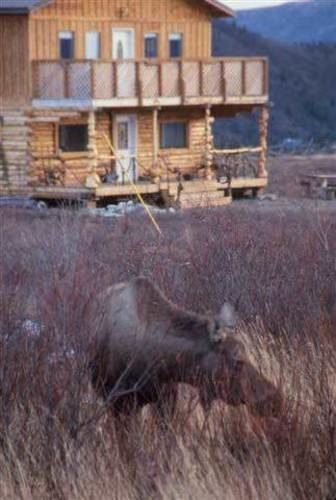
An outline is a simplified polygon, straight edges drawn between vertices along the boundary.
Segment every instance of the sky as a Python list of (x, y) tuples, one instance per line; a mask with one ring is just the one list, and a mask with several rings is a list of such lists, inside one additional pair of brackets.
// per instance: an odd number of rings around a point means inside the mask
[(233, 8), (235, 10), (252, 8), (272, 6), (278, 5), (294, 1), (296, 0), (219, 0), (223, 3), (229, 7)]

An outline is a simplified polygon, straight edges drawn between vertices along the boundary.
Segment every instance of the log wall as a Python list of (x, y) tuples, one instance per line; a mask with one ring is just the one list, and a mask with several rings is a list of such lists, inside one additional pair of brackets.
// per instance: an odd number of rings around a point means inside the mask
[[(30, 181), (36, 185), (42, 185), (46, 170), (51, 169), (66, 169), (65, 182), (67, 186), (77, 186), (84, 185), (85, 179), (89, 172), (88, 153), (64, 153), (59, 156), (57, 141), (58, 129), (58, 123), (88, 123), (88, 113), (73, 113), (73, 117), (65, 117), (65, 112), (53, 112), (48, 121), (48, 116), (40, 114), (36, 111), (33, 117), (31, 137), (31, 150), (33, 159), (31, 164)], [(159, 154), (167, 156), (170, 169), (178, 168), (185, 173), (201, 165), (203, 161), (205, 134), (205, 125), (204, 110), (190, 110), (187, 116), (179, 110), (159, 111), (159, 124), (163, 121), (169, 121), (182, 120), (188, 122), (188, 147), (183, 149), (159, 149)], [(152, 169), (154, 156), (153, 131), (153, 110), (138, 112), (138, 131), (137, 145), (138, 175), (146, 175)], [(106, 167), (110, 165), (111, 161), (105, 158), (111, 155), (108, 145), (103, 137), (103, 132), (112, 137), (113, 121), (113, 114), (107, 111), (97, 113), (96, 118), (98, 163), (98, 173), (103, 174)], [(131, 113), (137, 113), (134, 109)]]
[[(31, 138), (31, 150), (33, 159), (31, 166), (30, 179), (33, 184), (38, 185), (44, 184), (45, 172), (49, 169), (66, 170), (65, 181), (65, 186), (80, 186), (84, 185), (86, 176), (89, 174), (89, 152), (75, 153), (59, 153), (58, 148), (58, 124), (76, 124), (88, 122), (88, 113), (74, 113), (72, 117), (64, 117), (64, 112), (60, 112), (54, 111), (52, 117), (53, 121), (46, 121), (48, 117), (36, 114), (33, 119), (36, 121), (31, 124), (32, 129)], [(98, 157), (109, 156), (110, 152), (108, 147), (102, 136), (103, 133), (110, 134), (111, 128), (111, 115), (107, 112), (97, 113), (96, 121), (97, 133), (97, 143)], [(109, 160), (101, 160), (98, 165), (98, 173), (105, 174), (105, 166), (109, 164)]]

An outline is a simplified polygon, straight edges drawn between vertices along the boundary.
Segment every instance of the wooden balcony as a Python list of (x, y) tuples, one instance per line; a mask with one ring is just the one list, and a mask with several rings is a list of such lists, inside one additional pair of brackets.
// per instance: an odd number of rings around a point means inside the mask
[(184, 105), (215, 104), (265, 104), (268, 100), (268, 60), (264, 58), (212, 58), (205, 60), (170, 60), (136, 61), (132, 60), (106, 61), (77, 60), (69, 61), (50, 60), (36, 61), (32, 62), (33, 94), (33, 106), (65, 107), (82, 106), (127, 107), (169, 106)]

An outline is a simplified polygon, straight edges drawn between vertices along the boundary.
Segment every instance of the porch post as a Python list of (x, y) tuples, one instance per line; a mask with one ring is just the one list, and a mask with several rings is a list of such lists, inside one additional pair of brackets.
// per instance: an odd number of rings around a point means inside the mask
[(269, 110), (267, 106), (262, 106), (260, 111), (259, 122), (260, 146), (261, 150), (259, 158), (258, 169), (258, 178), (267, 178), (268, 174), (266, 166), (267, 162), (267, 144), (268, 130), (269, 114)]
[(212, 125), (215, 119), (211, 115), (211, 106), (207, 105), (205, 113), (205, 176), (207, 180), (211, 180), (213, 177), (212, 165), (213, 163), (213, 144)]
[(152, 167), (154, 176), (154, 182), (160, 182), (161, 174), (159, 170), (158, 160), (159, 140), (159, 135), (158, 112), (159, 112), (158, 108), (154, 108), (152, 117), (153, 119), (153, 163)]
[(92, 109), (90, 112), (89, 110), (88, 123), (88, 162), (90, 173), (95, 173), (98, 165), (98, 156), (97, 143), (96, 138), (97, 140), (96, 127), (96, 120), (95, 113)]

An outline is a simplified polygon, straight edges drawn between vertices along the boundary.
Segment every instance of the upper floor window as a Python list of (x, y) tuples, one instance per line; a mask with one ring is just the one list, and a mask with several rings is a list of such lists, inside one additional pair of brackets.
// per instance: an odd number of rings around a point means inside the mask
[(145, 58), (157, 58), (158, 56), (158, 35), (155, 33), (148, 33), (146, 34), (145, 35)]
[(98, 32), (86, 32), (85, 37), (85, 45), (86, 59), (99, 59), (101, 54), (101, 50), (100, 33)]
[(70, 125), (59, 125), (59, 149), (63, 152), (80, 152), (87, 151), (88, 145), (88, 126), (84, 124), (72, 124)]
[(73, 59), (74, 57), (74, 33), (70, 31), (64, 31), (59, 33), (59, 46), (60, 58), (63, 59)]
[(165, 122), (161, 123), (160, 130), (160, 147), (163, 149), (173, 149), (186, 148), (188, 147), (187, 132), (187, 123), (183, 122)]
[(181, 33), (172, 33), (170, 34), (169, 35), (169, 54), (171, 58), (180, 58), (182, 57), (183, 47), (183, 38)]

